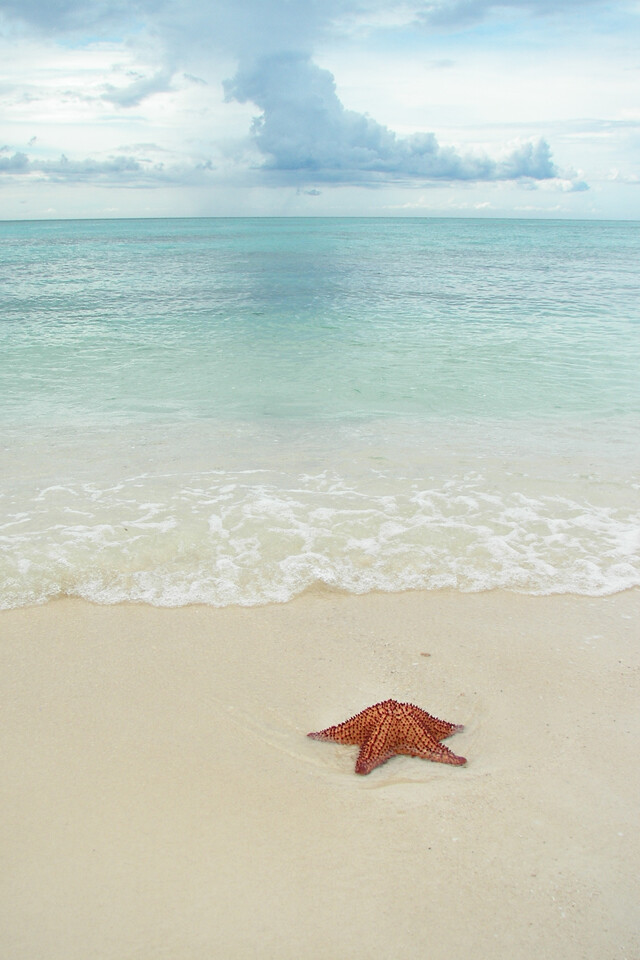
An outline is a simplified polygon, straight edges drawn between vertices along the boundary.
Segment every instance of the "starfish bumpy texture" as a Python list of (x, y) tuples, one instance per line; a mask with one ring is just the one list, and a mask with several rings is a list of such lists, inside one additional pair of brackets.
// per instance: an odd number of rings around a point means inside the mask
[(371, 706), (344, 722), (321, 731), (307, 734), (313, 739), (358, 745), (360, 749), (355, 768), (356, 773), (365, 775), (394, 756), (400, 754), (417, 757), (454, 765), (464, 765), (467, 759), (456, 755), (439, 741), (464, 728), (436, 718), (417, 706), (389, 699)]

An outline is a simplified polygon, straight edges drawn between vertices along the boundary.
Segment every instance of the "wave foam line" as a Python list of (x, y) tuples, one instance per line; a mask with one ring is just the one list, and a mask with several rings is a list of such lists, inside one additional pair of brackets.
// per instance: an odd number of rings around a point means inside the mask
[(200, 603), (218, 606), (283, 602), (318, 582), (354, 593), (449, 588), (470, 591), (504, 588), (533, 594), (572, 593), (603, 595), (640, 585), (640, 514), (623, 506), (597, 505), (583, 497), (536, 495), (520, 490), (498, 491), (475, 472), (425, 489), (417, 482), (406, 483), (399, 493), (397, 479), (381, 478), (367, 490), (326, 474), (302, 477), (287, 486), (256, 478), (205, 475), (168, 488), (156, 480), (136, 478), (102, 490), (94, 485), (49, 487), (11, 513), (0, 527), (0, 605), (5, 608), (43, 602), (58, 596), (77, 596), (101, 603), (136, 601), (166, 606)]

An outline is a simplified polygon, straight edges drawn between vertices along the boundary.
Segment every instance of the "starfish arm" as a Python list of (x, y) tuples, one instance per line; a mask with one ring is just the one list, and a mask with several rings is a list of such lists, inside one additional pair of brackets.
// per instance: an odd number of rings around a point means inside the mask
[(308, 736), (313, 739), (327, 741), (333, 741), (341, 743), (354, 745), (362, 743), (363, 737), (367, 735), (370, 725), (367, 720), (363, 715), (367, 711), (362, 712), (342, 723), (337, 725), (331, 726), (321, 731), (309, 733)]
[(399, 742), (395, 745), (395, 753), (418, 757), (429, 760), (454, 765), (466, 765), (466, 758), (455, 755), (449, 748), (440, 743), (438, 739), (424, 730), (420, 724), (417, 723), (407, 730), (404, 740)]
[(356, 773), (364, 775), (369, 773), (375, 768), (385, 762), (397, 753), (392, 742), (392, 734), (393, 724), (391, 716), (386, 716), (378, 723), (369, 736), (362, 744), (356, 763), (355, 769)]
[(442, 740), (447, 738), (453, 734), (464, 729), (463, 725), (455, 724), (440, 719), (419, 708), (414, 708), (413, 718), (423, 727), (423, 729), (437, 740)]

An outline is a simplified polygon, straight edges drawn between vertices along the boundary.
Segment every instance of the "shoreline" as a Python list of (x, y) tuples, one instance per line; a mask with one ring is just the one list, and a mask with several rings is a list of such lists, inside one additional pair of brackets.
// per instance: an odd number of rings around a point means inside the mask
[[(637, 822), (638, 683), (640, 588), (602, 597), (442, 591), (354, 595), (312, 589), (283, 605), (158, 608), (135, 604), (103, 606), (66, 598), (40, 606), (0, 611), (4, 720), (2, 727), (4, 889), (0, 943), (11, 960), (122, 960), (126, 958), (305, 960), (366, 960), (375, 955), (433, 960), (480, 956), (485, 960), (533, 960), (545, 955), (574, 960), (628, 960), (640, 952), (640, 914), (633, 884), (640, 862)], [(308, 740), (305, 734), (333, 724), (386, 697), (412, 702), (466, 728), (446, 743), (469, 762), (458, 768), (397, 756), (364, 778), (354, 775), (356, 748)]]

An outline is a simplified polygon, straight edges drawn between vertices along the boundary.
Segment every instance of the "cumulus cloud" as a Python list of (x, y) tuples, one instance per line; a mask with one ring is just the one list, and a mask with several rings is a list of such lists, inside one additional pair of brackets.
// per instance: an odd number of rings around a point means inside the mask
[(22, 152), (15, 152), (12, 156), (0, 156), (0, 174), (20, 174), (29, 172), (29, 160), (26, 154)]
[(286, 175), (293, 180), (380, 182), (387, 180), (485, 181), (522, 179), (542, 180), (557, 177), (558, 171), (551, 159), (550, 148), (544, 140), (523, 144), (500, 160), (458, 152), (454, 148), (440, 145), (433, 133), (421, 133), (403, 138), (368, 116), (345, 108), (337, 95), (333, 74), (315, 64), (306, 55), (289, 53), (265, 58), (240, 71), (225, 86), (227, 99), (255, 103), (263, 112), (253, 121), (252, 134), (256, 146), (265, 158), (264, 169)]

